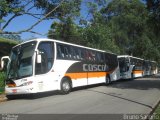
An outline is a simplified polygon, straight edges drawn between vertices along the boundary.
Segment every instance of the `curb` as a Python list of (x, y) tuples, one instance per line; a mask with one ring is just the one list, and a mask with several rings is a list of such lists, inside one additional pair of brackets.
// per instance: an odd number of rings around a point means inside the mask
[[(160, 104), (160, 99), (159, 99), (156, 104), (155, 104), (153, 109), (150, 111), (149, 116), (152, 116), (154, 114), (156, 109), (157, 109)], [(148, 117), (146, 120), (150, 120)]]
[(0, 102), (3, 102), (7, 100), (6, 95), (4, 94), (0, 94)]

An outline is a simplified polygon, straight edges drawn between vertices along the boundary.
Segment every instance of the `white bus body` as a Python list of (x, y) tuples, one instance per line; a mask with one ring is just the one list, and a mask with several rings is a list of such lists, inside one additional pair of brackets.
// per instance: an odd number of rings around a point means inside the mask
[(151, 75), (151, 62), (149, 60), (145, 60), (144, 63), (144, 76), (148, 76)]
[(131, 79), (139, 77), (143, 77), (144, 74), (143, 65), (144, 60), (140, 58), (135, 57), (127, 55), (122, 55), (118, 56), (118, 57), (120, 69), (121, 78), (124, 79)]
[(100, 50), (95, 49), (78, 45), (50, 39), (34, 39), (36, 40), (31, 40), (18, 45), (12, 48), (10, 59), (7, 70), (7, 77), (5, 90), (8, 97), (10, 95), (26, 94), (43, 92), (57, 90), (61, 90), (65, 94), (69, 93), (71, 88), (88, 85), (100, 83), (109, 83), (116, 80), (120, 79), (120, 75), (118, 63), (117, 55)]
[(154, 61), (150, 61), (151, 67), (151, 75), (159, 74), (158, 73), (158, 67), (156, 62)]

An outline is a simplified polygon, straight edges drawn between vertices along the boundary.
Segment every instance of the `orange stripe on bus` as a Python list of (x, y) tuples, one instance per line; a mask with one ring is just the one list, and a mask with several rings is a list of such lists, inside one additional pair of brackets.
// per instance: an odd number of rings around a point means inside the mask
[(88, 74), (88, 78), (97, 77), (102, 77), (106, 76), (107, 73), (105, 72), (89, 72)]
[(142, 73), (144, 72), (140, 70), (135, 70), (137, 71), (132, 71), (133, 74), (137, 74)]
[(87, 78), (87, 73), (66, 73), (65, 76), (68, 76), (72, 79), (76, 79)]
[(72, 79), (78, 79), (87, 78), (100, 77), (104, 77), (108, 74), (110, 73), (108, 72), (89, 72), (87, 73), (66, 73), (65, 76), (67, 76), (71, 78)]

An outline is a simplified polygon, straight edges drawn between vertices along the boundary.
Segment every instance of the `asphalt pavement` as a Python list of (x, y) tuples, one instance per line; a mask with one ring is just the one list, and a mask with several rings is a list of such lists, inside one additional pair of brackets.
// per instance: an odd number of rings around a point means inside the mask
[[(146, 117), (140, 115), (150, 114), (154, 109), (160, 100), (160, 75), (157, 75), (153, 77), (140, 78), (133, 80), (123, 80), (114, 82), (108, 86), (103, 85), (103, 84), (86, 87), (78, 88), (74, 89), (70, 94), (66, 95), (61, 95), (56, 92), (49, 93), (40, 95), (35, 99), (30, 98), (26, 98), (26, 97), (18, 99), (5, 101), (0, 103), (0, 112), (3, 118), (6, 113), (11, 114), (25, 115), (28, 114), (32, 115), (39, 114), (40, 118), (37, 119), (44, 118), (40, 115), (58, 115), (57, 117), (59, 118), (65, 115), (65, 118), (75, 118), (79, 115), (83, 118), (86, 118), (86, 115), (90, 115), (86, 119), (92, 118), (92, 120), (97, 117), (93, 116), (95, 115), (102, 118), (107, 119), (106, 115), (109, 117), (114, 117), (118, 120), (121, 115), (121, 119), (126, 119), (130, 118), (126, 115), (138, 114), (139, 118), (143, 119)], [(69, 116), (67, 117), (67, 115), (71, 115)], [(53, 118), (53, 116), (50, 117)]]

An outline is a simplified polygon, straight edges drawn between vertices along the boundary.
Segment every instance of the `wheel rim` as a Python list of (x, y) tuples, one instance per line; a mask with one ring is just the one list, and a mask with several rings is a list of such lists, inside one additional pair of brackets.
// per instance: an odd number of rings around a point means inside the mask
[(70, 84), (68, 82), (64, 82), (62, 85), (63, 90), (67, 92), (68, 91), (70, 90)]

